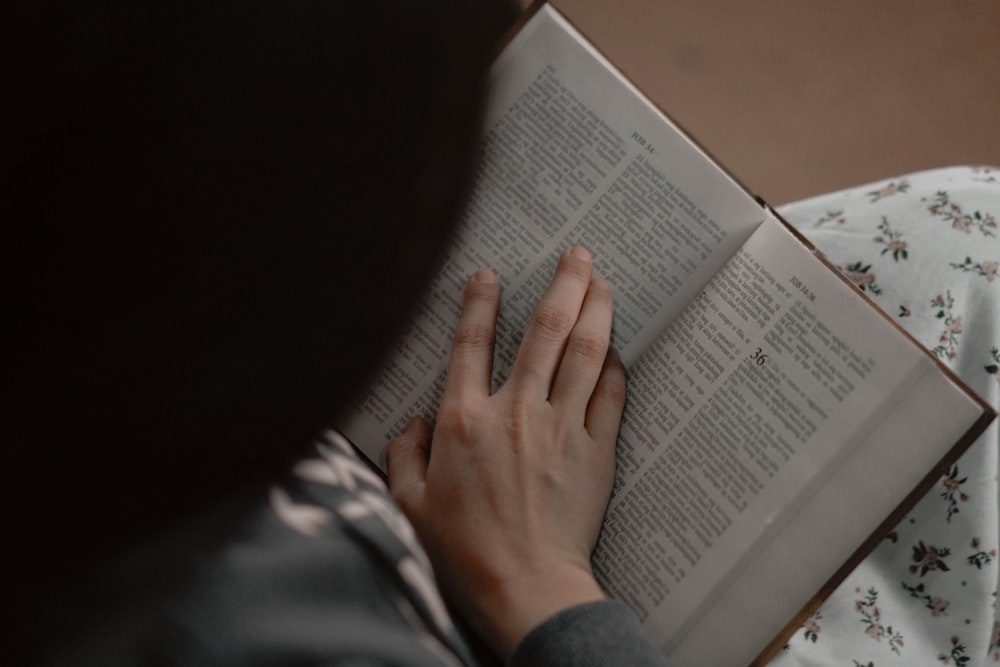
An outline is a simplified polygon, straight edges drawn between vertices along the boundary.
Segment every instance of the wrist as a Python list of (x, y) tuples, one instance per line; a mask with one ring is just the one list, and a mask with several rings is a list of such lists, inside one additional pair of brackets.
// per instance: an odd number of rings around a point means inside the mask
[(496, 581), (478, 606), (483, 637), (501, 659), (506, 660), (521, 640), (533, 629), (557, 613), (578, 605), (605, 599), (605, 594), (596, 581), (588, 564), (561, 563), (557, 565), (534, 568)]

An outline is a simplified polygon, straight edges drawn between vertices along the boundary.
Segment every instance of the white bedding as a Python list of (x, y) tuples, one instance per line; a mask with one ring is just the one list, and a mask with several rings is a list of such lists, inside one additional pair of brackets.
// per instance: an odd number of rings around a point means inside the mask
[[(782, 206), (778, 211), (809, 238), (883, 308), (995, 408), (1000, 407), (1000, 219), (1000, 168), (954, 167), (903, 176)], [(956, 467), (929, 493), (800, 630), (772, 665), (845, 665), (849, 667), (882, 667), (886, 665), (976, 665), (1000, 662), (1000, 626), (995, 619), (998, 576), (998, 450), (1000, 430), (995, 422), (958, 462)]]

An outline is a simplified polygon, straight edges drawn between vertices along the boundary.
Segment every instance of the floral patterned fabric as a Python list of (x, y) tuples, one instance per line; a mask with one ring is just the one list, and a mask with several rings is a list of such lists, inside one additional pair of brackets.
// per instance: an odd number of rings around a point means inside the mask
[[(1000, 168), (957, 167), (918, 173), (826, 195), (780, 207), (779, 212), (812, 241), (866, 293), (994, 407), (1000, 406), (1000, 233)], [(997, 621), (996, 594), (1000, 564), (998, 557), (998, 449), (1000, 430), (995, 422), (933, 489), (802, 627), (771, 665), (844, 665), (855, 667), (1000, 664), (1000, 625)]]

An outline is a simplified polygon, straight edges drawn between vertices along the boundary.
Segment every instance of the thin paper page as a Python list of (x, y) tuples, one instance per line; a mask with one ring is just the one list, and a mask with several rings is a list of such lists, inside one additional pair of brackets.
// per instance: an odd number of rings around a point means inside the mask
[(594, 560), (601, 583), (636, 609), (652, 637), (672, 643), (710, 604), (714, 596), (794, 511), (796, 501), (812, 492), (827, 471), (850, 453), (874, 425), (884, 402), (911, 379), (923, 357), (913, 346), (899, 344), (901, 336), (777, 222), (767, 220), (633, 368), (630, 380), (630, 402), (619, 443), (620, 480)]
[[(888, 411), (855, 449), (812, 495), (796, 503), (794, 514), (773, 539), (752, 558), (739, 578), (722, 592), (700, 620), (674, 646), (670, 656), (675, 664), (705, 664), (700, 656), (713, 655), (712, 665), (747, 665), (790, 620), (926, 475), (939, 479), (932, 469), (983, 411), (978, 404), (956, 388), (927, 357), (922, 357), (912, 383), (902, 391)], [(725, 631), (740, 626), (739, 634)]]
[(447, 358), (466, 279), (479, 268), (493, 268), (503, 285), (503, 302), (497, 328), (496, 379), (501, 382), (509, 370), (531, 310), (548, 283), (562, 248), (582, 243), (595, 255), (595, 272), (610, 282), (617, 302), (613, 341), (627, 363), (634, 360), (758, 225), (764, 214), (758, 205), (644, 99), (552, 10), (545, 6), (519, 34), (497, 62), (493, 75), (494, 89), (475, 187), (456, 239), (414, 321), (388, 362), (341, 428), (373, 460), (411, 415), (433, 416), (440, 399)]

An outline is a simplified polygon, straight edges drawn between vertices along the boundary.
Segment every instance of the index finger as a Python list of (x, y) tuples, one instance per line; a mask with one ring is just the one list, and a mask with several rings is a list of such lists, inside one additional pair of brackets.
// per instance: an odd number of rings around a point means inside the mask
[(454, 335), (445, 388), (445, 393), (474, 391), (488, 396), (491, 388), (496, 322), (500, 298), (500, 285), (493, 271), (485, 269), (473, 274), (466, 286), (460, 318)]

